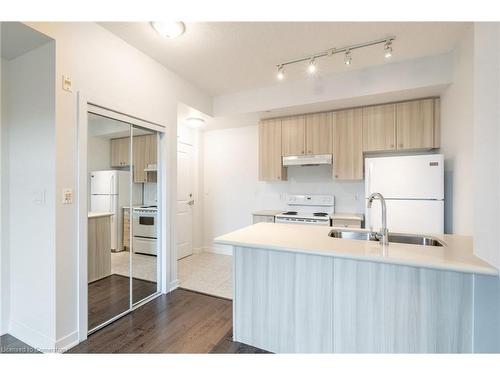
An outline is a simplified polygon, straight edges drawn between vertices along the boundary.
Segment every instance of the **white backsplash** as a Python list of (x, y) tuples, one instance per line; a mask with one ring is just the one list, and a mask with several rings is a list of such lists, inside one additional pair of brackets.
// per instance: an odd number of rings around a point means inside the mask
[(151, 205), (157, 205), (157, 183), (145, 183), (144, 186), (144, 193), (143, 197), (144, 205), (148, 206)]

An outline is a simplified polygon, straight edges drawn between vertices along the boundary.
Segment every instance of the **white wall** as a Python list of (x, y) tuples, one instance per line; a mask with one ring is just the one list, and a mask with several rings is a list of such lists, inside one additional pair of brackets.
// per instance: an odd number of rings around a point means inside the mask
[[(251, 224), (253, 211), (261, 209), (286, 209), (285, 194), (332, 194), (336, 196), (336, 212), (347, 212), (364, 213), (364, 182), (337, 182), (332, 179), (331, 166), (303, 167), (288, 167), (288, 181), (276, 182), (258, 182), (258, 126), (254, 125), (221, 130), (205, 131), (203, 135), (203, 199), (204, 247), (209, 251), (214, 249), (212, 238)], [(221, 251), (226, 247), (220, 246), (214, 250)]]
[(460, 43), (452, 54), (452, 83), (441, 95), (441, 151), (445, 156), (445, 232), (466, 235), (473, 235), (473, 206), (474, 202), (473, 179), (473, 142), (471, 141), (473, 130), (473, 67), (474, 29), (472, 25), (462, 37)]
[[(10, 299), (10, 290), (8, 274), (9, 269), (8, 264), (9, 264), (7, 248), (6, 249), (7, 241), (6, 243), (4, 223), (6, 223), (5, 213), (3, 207), (4, 203), (4, 192), (7, 181), (3, 173), (0, 173), (0, 336), (7, 332), (9, 303)], [(6, 171), (7, 169), (6, 159), (4, 156), (4, 149), (6, 145), (4, 141), (4, 133), (5, 131), (3, 125), (4, 119), (3, 102), (4, 80), (3, 82), (4, 71), (6, 68), (5, 62), (2, 57), (0, 60), (0, 171)], [(1, 27), (0, 25), (0, 49), (1, 47)]]
[(498, 236), (500, 225), (500, 124), (499, 116), (500, 100), (500, 28), (498, 23), (475, 23), (474, 41), (474, 133), (473, 131), (475, 182), (474, 194), (475, 196), (474, 223), (475, 251), (477, 255), (500, 269), (500, 240)]
[[(168, 134), (164, 139), (164, 146), (168, 145), (167, 166), (168, 174), (164, 188), (170, 195), (168, 214), (168, 240), (171, 246), (175, 246), (175, 210), (170, 208), (175, 206), (176, 166), (176, 137), (177, 103), (181, 101), (208, 114), (212, 113), (212, 101), (210, 97), (157, 62), (129, 45), (97, 24), (81, 22), (77, 23), (28, 23), (32, 27), (56, 40), (56, 198), (60, 197), (64, 188), (68, 187), (77, 190), (77, 93), (80, 89), (92, 100), (124, 113), (169, 126)], [(77, 337), (77, 240), (77, 205), (64, 205), (57, 198), (55, 203), (56, 213), (56, 297), (57, 319), (56, 334), (58, 346), (71, 345)], [(165, 269), (168, 274), (164, 289), (176, 284), (176, 262), (172, 257), (165, 260)], [(62, 91), (62, 75), (71, 76), (73, 83), (73, 92)]]
[(2, 194), (4, 222), (2, 262), (8, 260), (9, 314), (8, 333), (38, 348), (52, 348), (55, 340), (56, 306), (55, 265), (55, 98), (54, 92), (55, 68), (55, 47), (52, 42), (45, 45), (9, 61), (2, 61), (3, 74), (2, 131), (3, 135), (2, 150), (2, 174), (6, 181), (3, 186)]
[[(473, 155), (474, 171), (474, 238), (475, 254), (500, 269), (500, 242), (498, 236), (500, 228), (500, 87), (500, 23), (475, 23), (474, 28), (474, 48), (473, 52), (474, 76), (474, 128), (473, 137), (474, 151)], [(475, 308), (474, 312), (475, 322), (475, 351), (480, 352), (500, 352), (500, 277), (476, 277), (475, 288)]]

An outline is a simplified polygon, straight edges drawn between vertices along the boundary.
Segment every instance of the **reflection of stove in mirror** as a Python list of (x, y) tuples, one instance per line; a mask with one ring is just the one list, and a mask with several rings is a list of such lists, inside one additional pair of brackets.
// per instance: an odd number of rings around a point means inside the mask
[(309, 224), (314, 225), (330, 225), (330, 217), (334, 212), (334, 196), (328, 195), (287, 195), (286, 199), (289, 210), (276, 216), (275, 223), (282, 223)]
[(133, 216), (132, 220), (133, 232), (133, 239), (132, 248), (134, 253), (138, 253), (152, 255), (157, 255), (157, 210), (156, 206), (141, 206), (143, 207), (133, 209)]

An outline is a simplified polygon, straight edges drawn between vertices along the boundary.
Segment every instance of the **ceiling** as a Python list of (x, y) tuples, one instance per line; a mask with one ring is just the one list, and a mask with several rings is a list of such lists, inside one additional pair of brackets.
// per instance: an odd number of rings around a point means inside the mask
[(37, 31), (19, 22), (1, 22), (1, 57), (7, 60), (10, 60), (18, 57), (53, 40)]
[[(335, 47), (365, 42), (393, 35), (397, 37), (393, 43), (394, 55), (388, 62), (383, 56), (383, 45), (374, 46), (352, 52), (353, 64), (348, 67), (344, 65), (342, 55), (321, 59), (318, 63), (318, 74), (322, 75), (415, 58), (447, 52), (453, 49), (470, 23), (428, 22), (276, 22), (228, 22), (186, 23), (186, 33), (177, 39), (165, 39), (158, 35), (147, 22), (105, 22), (99, 24), (178, 74), (209, 94), (215, 96), (276, 84), (276, 64), (285, 61), (305, 56)], [(300, 80), (307, 77), (305, 63), (287, 67), (286, 72), (286, 80)]]

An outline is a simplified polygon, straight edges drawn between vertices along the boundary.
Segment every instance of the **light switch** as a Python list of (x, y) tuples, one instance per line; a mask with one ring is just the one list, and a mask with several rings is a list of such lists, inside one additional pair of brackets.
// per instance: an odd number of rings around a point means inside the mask
[(70, 77), (63, 75), (62, 84), (63, 91), (64, 90), (70, 92), (72, 92), (72, 81)]
[(73, 202), (73, 190), (70, 188), (66, 188), (64, 189), (63, 190), (63, 199), (62, 203), (65, 204), (72, 204)]
[(43, 206), (46, 202), (45, 195), (45, 190), (40, 190), (42, 191), (37, 191), (33, 192), (33, 201), (35, 204)]

